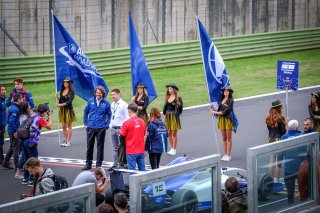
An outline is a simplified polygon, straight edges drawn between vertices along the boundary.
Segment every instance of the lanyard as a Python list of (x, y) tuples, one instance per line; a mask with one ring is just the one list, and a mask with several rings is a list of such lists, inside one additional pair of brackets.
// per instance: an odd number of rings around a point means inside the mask
[[(113, 115), (112, 119), (114, 120), (115, 116), (115, 113), (120, 103), (115, 103), (114, 101), (114, 105), (115, 109), (113, 111)], [(116, 106), (115, 107), (115, 105), (116, 105)]]

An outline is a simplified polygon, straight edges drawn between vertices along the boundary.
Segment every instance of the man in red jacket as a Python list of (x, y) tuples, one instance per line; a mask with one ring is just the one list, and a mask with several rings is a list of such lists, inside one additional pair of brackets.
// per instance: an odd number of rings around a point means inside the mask
[(122, 143), (125, 142), (126, 148), (126, 156), (128, 169), (135, 170), (137, 163), (139, 171), (145, 171), (144, 153), (145, 145), (144, 138), (146, 131), (146, 124), (141, 118), (137, 117), (137, 113), (138, 109), (136, 104), (129, 104), (128, 109), (130, 119), (124, 122), (121, 129), (120, 134), (120, 139)]

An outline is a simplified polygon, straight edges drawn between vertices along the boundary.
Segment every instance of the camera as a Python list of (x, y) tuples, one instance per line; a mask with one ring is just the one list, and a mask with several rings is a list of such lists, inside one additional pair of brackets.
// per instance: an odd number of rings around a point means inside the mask
[(52, 110), (50, 110), (49, 105), (49, 103), (45, 103), (38, 105), (34, 110), (39, 113), (44, 113), (46, 112), (49, 116), (52, 112)]
[(49, 115), (51, 115), (53, 111), (53, 109), (52, 111), (49, 107), (49, 103), (44, 103), (44, 105), (48, 108), (47, 113)]
[(28, 197), (31, 197), (29, 195), (25, 194), (20, 194), (19, 200), (22, 200)]
[(104, 177), (101, 179), (103, 184), (105, 183), (106, 179), (106, 177)]

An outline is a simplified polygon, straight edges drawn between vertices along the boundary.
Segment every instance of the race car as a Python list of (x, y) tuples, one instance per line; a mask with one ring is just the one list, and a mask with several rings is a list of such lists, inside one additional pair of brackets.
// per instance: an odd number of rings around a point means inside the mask
[[(141, 194), (141, 204), (142, 212), (165, 212), (186, 213), (204, 212), (210, 210), (212, 206), (212, 178), (211, 169), (209, 168), (202, 171), (197, 171), (188, 173), (164, 180), (165, 189), (163, 194), (154, 194), (153, 189), (154, 191), (153, 185), (149, 185), (142, 189)], [(262, 174), (259, 179), (259, 188), (258, 192), (259, 196), (259, 200), (267, 200), (271, 198), (275, 192), (282, 191), (283, 187), (281, 183), (274, 183), (272, 177), (267, 174)], [(235, 177), (239, 183), (239, 187), (246, 191), (247, 185), (247, 171), (243, 169), (239, 168), (223, 167), (221, 170), (221, 189), (225, 191), (225, 181), (230, 177)], [(168, 166), (187, 161), (187, 156), (179, 157), (167, 165)]]

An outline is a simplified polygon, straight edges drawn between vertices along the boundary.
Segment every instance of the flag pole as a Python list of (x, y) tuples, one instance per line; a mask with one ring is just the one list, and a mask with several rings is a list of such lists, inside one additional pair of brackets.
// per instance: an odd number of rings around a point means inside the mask
[[(57, 79), (56, 62), (55, 46), (55, 42), (54, 25), (54, 15), (53, 10), (51, 10), (52, 22), (52, 32), (53, 50), (54, 60), (55, 76), (55, 94), (54, 94), (56, 98), (56, 105), (57, 107), (58, 102), (57, 93), (58, 92), (57, 85)], [(60, 108), (56, 107), (57, 109), (57, 124), (58, 140), (59, 146), (61, 146), (60, 130), (59, 119), (58, 112), (59, 114), (59, 109)]]
[(286, 117), (288, 117), (288, 84), (286, 87)]
[[(207, 76), (206, 72), (205, 63), (203, 59), (203, 53), (201, 39), (199, 27), (198, 17), (196, 15), (195, 18), (197, 23), (198, 35), (199, 38), (201, 51), (203, 64), (204, 71), (206, 83), (208, 96), (209, 103), (209, 107), (211, 102), (210, 100), (210, 96), (208, 84), (207, 80)], [(220, 151), (218, 143), (216, 130), (214, 122), (214, 117), (212, 114), (211, 119), (212, 117), (212, 122), (214, 133), (215, 141), (217, 149), (218, 154), (221, 154)]]

